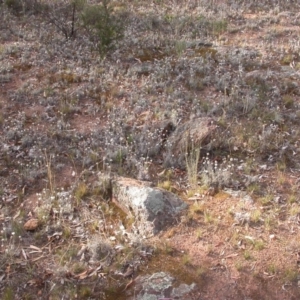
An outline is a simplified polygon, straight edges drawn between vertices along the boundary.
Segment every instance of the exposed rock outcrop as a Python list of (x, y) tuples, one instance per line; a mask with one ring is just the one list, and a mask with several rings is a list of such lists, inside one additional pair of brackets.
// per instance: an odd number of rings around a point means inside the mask
[(113, 181), (112, 186), (113, 201), (118, 206), (128, 215), (134, 218), (133, 228), (135, 233), (143, 237), (150, 237), (158, 233), (162, 230), (176, 221), (178, 216), (187, 206), (187, 204), (174, 194), (158, 188), (151, 187), (144, 182), (128, 178), (119, 177)]
[(167, 141), (167, 150), (165, 156), (165, 162), (167, 166), (178, 166), (182, 167), (185, 163), (185, 156), (188, 151), (193, 147), (201, 147), (209, 144), (213, 138), (213, 134), (216, 130), (217, 126), (212, 118), (204, 117), (202, 118), (197, 118), (184, 123), (178, 126), (172, 134)]
[(176, 281), (173, 277), (168, 274), (164, 272), (160, 272), (140, 277), (136, 281), (136, 288), (139, 292), (136, 299), (146, 300), (169, 299), (190, 299), (188, 294), (196, 288), (196, 284), (193, 283), (189, 285), (183, 283), (178, 286), (178, 283), (176, 286)]

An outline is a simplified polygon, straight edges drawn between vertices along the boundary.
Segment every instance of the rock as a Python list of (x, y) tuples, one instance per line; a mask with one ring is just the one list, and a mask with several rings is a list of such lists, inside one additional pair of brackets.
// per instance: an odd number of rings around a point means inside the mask
[(174, 223), (179, 213), (187, 207), (187, 204), (174, 194), (158, 188), (151, 187), (144, 182), (128, 178), (120, 177), (112, 181), (112, 188), (113, 202), (119, 207), (128, 215), (134, 217), (134, 222), (133, 227), (137, 228), (135, 233), (146, 238), (155, 235), (168, 226)]
[(27, 231), (31, 231), (35, 230), (38, 226), (38, 219), (31, 219), (27, 221), (24, 225), (24, 229)]
[(241, 224), (242, 225), (246, 223), (249, 223), (250, 221), (250, 213), (248, 212), (235, 212), (234, 214), (234, 218), (237, 223), (237, 224)]
[[(150, 115), (145, 112), (141, 113), (139, 118), (133, 118), (129, 121), (124, 129), (125, 136), (134, 136), (135, 146), (135, 151), (141, 156), (155, 157), (159, 154), (165, 143), (167, 139), (175, 129), (175, 124), (170, 120), (165, 120), (157, 122), (149, 122), (143, 119), (145, 115), (147, 119)], [(134, 121), (136, 123), (142, 123), (138, 126), (133, 126)]]
[(213, 46), (213, 44), (209, 42), (200, 40), (201, 41), (197, 40), (195, 41), (187, 42), (187, 48), (191, 48), (195, 49), (193, 48), (204, 47), (208, 47), (208, 48)]
[(159, 272), (153, 274), (140, 277), (136, 279), (135, 290), (139, 292), (136, 299), (144, 300), (171, 299), (189, 299), (188, 294), (196, 288), (196, 284), (187, 285), (183, 283), (178, 286), (178, 284), (174, 278), (168, 274), (164, 272)]
[(183, 167), (185, 163), (185, 156), (188, 150), (189, 152), (193, 148), (202, 147), (209, 144), (217, 127), (212, 118), (204, 117), (202, 118), (196, 118), (178, 126), (168, 139), (166, 145), (168, 147), (167, 151), (165, 155), (165, 162), (167, 165)]
[(184, 295), (185, 296), (193, 290), (195, 289), (196, 285), (197, 284), (193, 283), (190, 285), (188, 285), (183, 283), (178, 286), (179, 287), (173, 288), (171, 295), (174, 299), (184, 299)]

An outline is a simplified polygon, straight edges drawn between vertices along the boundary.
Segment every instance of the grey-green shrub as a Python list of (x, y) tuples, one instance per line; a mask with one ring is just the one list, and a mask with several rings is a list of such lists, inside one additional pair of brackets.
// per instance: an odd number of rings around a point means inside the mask
[(110, 0), (103, 0), (100, 5), (90, 5), (85, 7), (82, 14), (82, 19), (83, 25), (87, 31), (91, 39), (94, 43), (101, 56), (104, 57), (114, 46), (114, 42), (122, 38), (123, 34), (123, 27), (118, 17), (114, 14), (112, 6), (110, 4)]

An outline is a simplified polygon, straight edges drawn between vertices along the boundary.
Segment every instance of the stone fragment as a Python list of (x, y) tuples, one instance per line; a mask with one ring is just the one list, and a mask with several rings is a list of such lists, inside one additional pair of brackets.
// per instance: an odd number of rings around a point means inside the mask
[(206, 117), (201, 118), (197, 118), (184, 123), (178, 126), (176, 129), (167, 140), (166, 147), (165, 162), (167, 166), (183, 167), (185, 164), (186, 153), (190, 151), (194, 148), (198, 148), (209, 145), (216, 136), (212, 134), (216, 131), (217, 127), (212, 118)]
[[(182, 283), (178, 286), (178, 281), (167, 273), (163, 272), (158, 272), (153, 274), (140, 277), (136, 280), (136, 285), (135, 290), (139, 291), (136, 299), (146, 300), (169, 299), (190, 299), (188, 294), (195, 290), (197, 284), (193, 283), (189, 285)], [(128, 299), (133, 299), (132, 297)]]
[(38, 226), (38, 219), (29, 219), (24, 225), (24, 229), (27, 231), (31, 231), (35, 230)]

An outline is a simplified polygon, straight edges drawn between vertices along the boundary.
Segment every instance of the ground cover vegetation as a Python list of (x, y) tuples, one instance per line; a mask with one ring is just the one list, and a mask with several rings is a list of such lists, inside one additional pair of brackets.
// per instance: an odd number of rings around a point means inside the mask
[[(93, 1), (1, 0), (0, 5), (0, 285), (1, 299), (130, 299), (136, 276), (163, 270), (182, 280), (198, 283), (194, 299), (299, 299), (300, 201), (300, 5), (297, 1), (239, 0), (136, 1), (114, 0)], [(134, 221), (112, 202), (110, 180), (119, 176), (125, 176), (148, 181), (157, 186), (177, 194), (190, 206), (175, 226), (151, 239), (129, 238), (128, 234)], [(178, 126), (188, 121), (206, 117), (213, 119), (217, 127), (217, 134), (205, 145), (187, 139), (184, 159), (178, 159), (170, 137)], [(169, 129), (162, 135), (162, 128)]]

